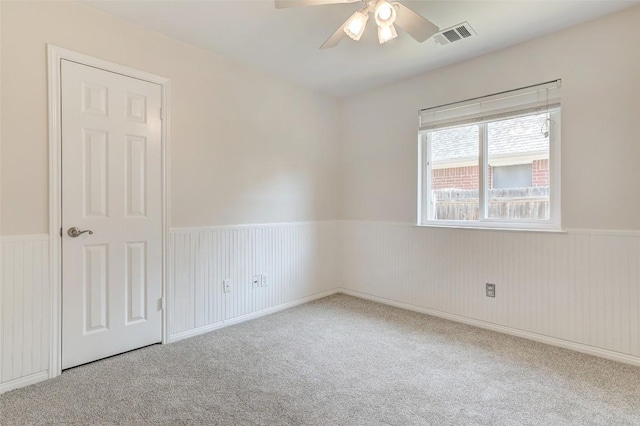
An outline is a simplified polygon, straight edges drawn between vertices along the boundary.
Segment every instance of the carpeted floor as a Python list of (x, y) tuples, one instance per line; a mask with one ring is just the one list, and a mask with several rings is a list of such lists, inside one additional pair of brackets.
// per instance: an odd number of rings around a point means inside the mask
[(106, 424), (133, 424), (316, 425), (591, 425), (640, 425), (640, 369), (537, 343), (341, 295), (337, 295), (282, 312), (166, 346), (153, 346), (67, 371), (58, 378), (0, 395), (0, 423), (4, 425), (41, 423)]

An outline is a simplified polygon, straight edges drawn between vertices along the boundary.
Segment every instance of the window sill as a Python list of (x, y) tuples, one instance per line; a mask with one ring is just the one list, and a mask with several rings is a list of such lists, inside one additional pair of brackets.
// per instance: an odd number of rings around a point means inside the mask
[(486, 224), (478, 225), (475, 224), (471, 225), (452, 223), (434, 224), (436, 223), (430, 223), (426, 224), (415, 224), (414, 227), (419, 228), (432, 228), (455, 229), (481, 230), (521, 232), (547, 233), (558, 234), (565, 234), (568, 232), (562, 229), (547, 227), (516, 227), (498, 226), (500, 225), (492, 226), (487, 226)]

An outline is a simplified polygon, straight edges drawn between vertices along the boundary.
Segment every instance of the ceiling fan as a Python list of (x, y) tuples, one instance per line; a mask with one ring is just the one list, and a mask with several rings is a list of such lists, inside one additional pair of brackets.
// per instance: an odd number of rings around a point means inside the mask
[(364, 7), (355, 12), (319, 49), (334, 48), (346, 35), (355, 40), (359, 40), (364, 32), (370, 14), (372, 13), (378, 27), (378, 37), (380, 45), (397, 37), (396, 25), (421, 43), (440, 31), (437, 26), (419, 14), (399, 2), (384, 0), (275, 0), (275, 5), (277, 9), (293, 7), (362, 2)]

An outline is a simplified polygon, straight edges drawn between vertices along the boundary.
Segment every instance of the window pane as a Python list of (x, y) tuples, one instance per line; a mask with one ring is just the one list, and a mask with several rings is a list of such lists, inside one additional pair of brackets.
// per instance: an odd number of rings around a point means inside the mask
[(521, 164), (517, 165), (496, 166), (492, 168), (493, 189), (498, 189), (520, 187), (528, 187), (532, 186), (532, 164)]
[(428, 209), (430, 220), (479, 220), (479, 125), (467, 126), (430, 132), (429, 136), (431, 157), (430, 196)]
[(548, 220), (550, 216), (549, 131), (549, 114), (546, 113), (487, 123), (488, 151), (488, 218), (499, 219)]

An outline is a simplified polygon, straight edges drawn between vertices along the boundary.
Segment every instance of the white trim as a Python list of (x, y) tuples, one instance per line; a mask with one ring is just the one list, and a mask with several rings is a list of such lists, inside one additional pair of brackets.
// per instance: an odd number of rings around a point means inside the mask
[(421, 201), (423, 197), (422, 194), (426, 191), (430, 192), (430, 188), (426, 179), (425, 180), (426, 175), (431, 173), (431, 169), (430, 164), (427, 160), (429, 156), (427, 149), (430, 145), (425, 140), (428, 136), (428, 134), (424, 134), (418, 133), (418, 154), (417, 159), (418, 163), (417, 167), (419, 179), (417, 185), (417, 217), (419, 222), (425, 222), (428, 209), (424, 207)]
[[(540, 232), (544, 233), (604, 236), (640, 237), (640, 230), (622, 229), (569, 228), (561, 230), (548, 230), (544, 229), (536, 230), (527, 230), (502, 228), (457, 227), (430, 225), (416, 225), (415, 223), (407, 222), (369, 221), (347, 220), (335, 220), (331, 221), (282, 223), (259, 225), (238, 225), (218, 226), (200, 227), (170, 228), (170, 232), (194, 232), (210, 230), (222, 230), (242, 228), (254, 228), (303, 225), (309, 225), (322, 223), (367, 224), (379, 224), (418, 228), (471, 229), (480, 230), (521, 232)], [(30, 234), (28, 235), (12, 235), (0, 236), (0, 242), (45, 241), (49, 239), (49, 234)]]
[(562, 224), (562, 204), (561, 193), (562, 189), (561, 180), (561, 153), (562, 149), (561, 132), (561, 117), (562, 111), (560, 109), (550, 112), (549, 119), (550, 117), (549, 129), (550, 133), (549, 138), (549, 162), (550, 184), (550, 221), (554, 224), (556, 228), (561, 228)]
[(170, 232), (186, 232), (211, 231), (237, 229), (246, 229), (271, 228), (297, 226), (303, 226), (343, 222), (340, 220), (327, 220), (323, 221), (312, 221), (290, 222), (275, 223), (255, 224), (245, 224), (229, 225), (189, 227), (174, 227), (170, 228)]
[(327, 291), (303, 298), (251, 313), (230, 319), (218, 322), (208, 325), (188, 330), (171, 335), (170, 340), (171, 343), (175, 342), (209, 332), (232, 325), (244, 322), (297, 306), (308, 303), (312, 301), (333, 295), (341, 291), (337, 288), (332, 290)]
[[(168, 343), (172, 343), (246, 321), (254, 319), (340, 293), (347, 295), (436, 317), (502, 333), (570, 350), (636, 366), (640, 366), (640, 357), (595, 347), (535, 333), (525, 331), (463, 316), (396, 301), (362, 292), (341, 288), (327, 291), (242, 316), (174, 334), (169, 337)], [(0, 384), (0, 393), (29, 385), (49, 379), (49, 374), (46, 370), (38, 373)], [(576, 230), (580, 232), (592, 231), (597, 233), (601, 230)], [(628, 231), (635, 235), (640, 236), (640, 231)], [(398, 225), (410, 226), (404, 224)]]
[(171, 216), (170, 178), (170, 112), (171, 104), (170, 100), (171, 92), (171, 84), (169, 79), (159, 77), (155, 77), (163, 81), (161, 84), (162, 98), (161, 114), (162, 162), (162, 184), (162, 232), (162, 306), (163, 310), (162, 325), (162, 344), (169, 344), (169, 332), (170, 328), (169, 319), (169, 304), (167, 300), (169, 296), (169, 262), (168, 258), (169, 248), (169, 236), (171, 220)]
[(565, 231), (570, 234), (581, 235), (607, 236), (632, 237), (640, 237), (640, 230), (635, 230), (613, 229), (609, 230), (605, 229), (588, 229), (570, 228)]
[(49, 234), (29, 234), (27, 235), (10, 235), (0, 236), (0, 242), (4, 243), (15, 242), (19, 242), (42, 241), (46, 241), (50, 238)]
[(3, 383), (0, 383), (0, 394), (19, 388), (31, 385), (40, 382), (44, 381), (49, 379), (49, 374), (47, 370), (40, 372)]
[[(480, 123), (478, 126), (479, 133), (478, 142), (478, 161), (479, 183), (479, 210), (478, 214), (480, 222), (487, 220), (489, 198), (488, 195), (488, 161), (489, 157), (488, 144), (488, 128), (487, 123)], [(427, 200), (431, 201), (430, 193), (428, 193)], [(433, 179), (430, 175), (428, 179)]]
[(60, 149), (60, 66), (61, 56), (56, 49), (49, 45), (47, 47), (48, 61), (48, 90), (49, 134), (49, 227), (50, 245), (49, 250), (51, 310), (51, 326), (49, 372), (49, 378), (55, 377), (61, 373), (60, 340), (61, 334), (60, 330), (61, 302), (60, 288), (61, 280), (59, 262), (60, 258), (59, 239), (60, 220), (61, 216), (59, 211), (60, 203)]
[(425, 223), (417, 224), (412, 225), (418, 228), (438, 228), (461, 229), (491, 230), (502, 231), (540, 232), (553, 233), (564, 233), (565, 231), (559, 228), (551, 228), (547, 223), (541, 224), (529, 222), (517, 222), (512, 224), (503, 222), (497, 222), (494, 224), (491, 220), (487, 219), (483, 221), (469, 221), (468, 225), (465, 221), (446, 221), (430, 220)]
[(340, 288), (338, 292), (351, 296), (384, 304), (457, 322), (526, 339), (599, 357), (640, 367), (640, 357), (635, 356), (578, 343), (535, 333), (525, 331), (484, 321), (431, 309), (392, 300), (357, 291)]
[(478, 227), (448, 226), (426, 225), (422, 225), (414, 223), (406, 222), (374, 221), (352, 220), (340, 220), (339, 223), (350, 224), (365, 224), (382, 225), (404, 227), (418, 228), (455, 229), (471, 230), (484, 231), (499, 231), (522, 232), (537, 232), (555, 234), (566, 234), (583, 235), (606, 236), (640, 237), (640, 230), (626, 229), (606, 229), (584, 228), (565, 228), (561, 230), (535, 229), (521, 229)]
[[(3, 256), (2, 244), (0, 244), (0, 321), (3, 317), (3, 302), (4, 286), (3, 279), (4, 275), (2, 262)], [(1, 124), (2, 120), (1, 103), (2, 97), (1, 70), (0, 72), (0, 154), (2, 149), (2, 128)], [(3, 332), (0, 330), (0, 354), (3, 353)], [(2, 181), (0, 177), (0, 206), (2, 206), (2, 193), (1, 189), (2, 185)], [(2, 2), (0, 2), (0, 27), (2, 23)], [(0, 233), (1, 235), (2, 226), (1, 213), (0, 216)], [(2, 68), (2, 56), (0, 53), (0, 71)], [(1, 31), (0, 32), (0, 52), (1, 50), (2, 42)], [(2, 168), (2, 156), (0, 155), (0, 171)], [(0, 382), (3, 380), (2, 371), (0, 371)], [(0, 387), (0, 393), (2, 392)]]
[[(169, 161), (170, 133), (169, 129), (170, 107), (170, 83), (169, 79), (121, 65), (109, 62), (49, 44), (47, 48), (48, 58), (49, 145), (49, 227), (50, 249), (51, 320), (51, 343), (49, 377), (53, 378), (61, 373), (61, 272), (60, 268), (61, 252), (59, 231), (61, 223), (60, 149), (61, 145), (60, 134), (60, 64), (63, 59), (156, 84), (161, 85), (162, 97), (162, 128), (161, 132), (162, 156), (162, 251), (162, 292), (163, 298), (168, 297), (167, 249), (170, 218), (168, 185), (169, 181)], [(163, 308), (162, 333), (162, 343), (168, 343), (168, 310)]]

